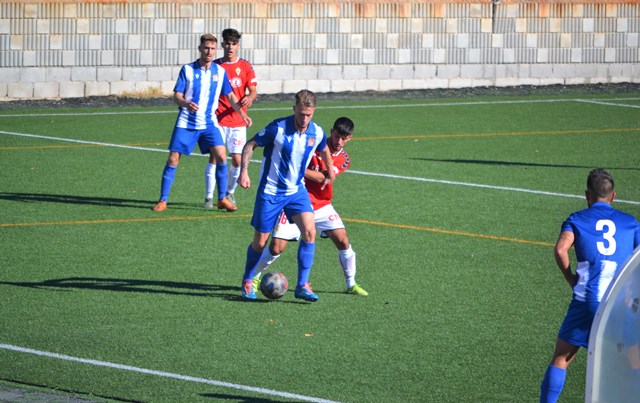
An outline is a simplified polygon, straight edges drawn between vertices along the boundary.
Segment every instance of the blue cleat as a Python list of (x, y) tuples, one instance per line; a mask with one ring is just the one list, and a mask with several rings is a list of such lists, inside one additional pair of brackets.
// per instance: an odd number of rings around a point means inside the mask
[(315, 294), (311, 288), (310, 283), (306, 283), (302, 286), (297, 286), (294, 293), (295, 298), (300, 299), (302, 299), (306, 301), (313, 302), (317, 301), (319, 299), (318, 295)]
[(242, 287), (242, 297), (247, 300), (256, 300), (257, 298), (254, 288), (253, 284), (253, 280), (243, 280)]

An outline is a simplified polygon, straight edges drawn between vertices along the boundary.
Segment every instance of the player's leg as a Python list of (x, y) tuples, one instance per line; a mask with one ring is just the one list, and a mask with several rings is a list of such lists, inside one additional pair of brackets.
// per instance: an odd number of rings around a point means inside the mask
[(246, 134), (247, 128), (243, 126), (242, 127), (228, 128), (226, 142), (231, 158), (231, 163), (229, 167), (229, 175), (227, 193), (227, 198), (234, 204), (236, 204), (234, 195), (240, 173), (242, 150), (246, 142)]
[(258, 263), (256, 273), (253, 279), (255, 288), (259, 285), (261, 275), (280, 255), (286, 248), (289, 241), (298, 241), (300, 237), (300, 233), (298, 228), (294, 223), (290, 222), (283, 210), (278, 217), (278, 220), (271, 233), (271, 242), (269, 248), (265, 248)]
[(216, 172), (215, 157), (211, 152), (209, 155), (209, 160), (205, 168), (204, 174), (205, 184), (205, 200), (204, 209), (213, 209), (213, 200), (215, 187), (216, 183), (215, 176)]
[(216, 205), (219, 209), (224, 209), (230, 212), (235, 211), (238, 209), (225, 198), (227, 187), (227, 168), (225, 144), (219, 126), (213, 126), (204, 131), (199, 140), (200, 149), (203, 154), (208, 152), (213, 158), (215, 162), (215, 179), (217, 183), (218, 191), (218, 199)]
[(179, 162), (182, 155), (190, 155), (198, 140), (199, 136), (199, 131), (180, 128), (174, 128), (169, 145), (169, 155), (163, 170), (161, 183), (160, 198), (158, 202), (153, 208), (154, 211), (164, 211), (167, 207), (167, 203), (171, 188), (174, 181)]
[(556, 342), (556, 345), (553, 357), (546, 371), (540, 387), (541, 391), (540, 398), (540, 403), (549, 403), (556, 402), (562, 391), (566, 377), (566, 371), (569, 365), (573, 360), (580, 347), (571, 344), (563, 340), (558, 338)]
[(298, 275), (297, 284), (294, 295), (298, 298), (313, 302), (318, 300), (318, 296), (313, 291), (309, 283), (310, 272), (312, 267), (315, 253), (315, 226), (313, 213), (308, 212), (304, 212), (291, 217), (300, 230), (301, 234), (297, 255), (298, 269)]
[(269, 195), (259, 193), (256, 196), (251, 224), (255, 230), (253, 239), (247, 250), (247, 257), (242, 282), (242, 296), (246, 299), (256, 299), (255, 289), (253, 281), (258, 263), (269, 238), (271, 230), (275, 225), (284, 203), (285, 202)]

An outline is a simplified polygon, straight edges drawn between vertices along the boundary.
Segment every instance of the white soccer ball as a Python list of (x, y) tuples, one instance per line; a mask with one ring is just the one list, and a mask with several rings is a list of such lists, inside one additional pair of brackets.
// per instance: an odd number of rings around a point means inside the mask
[(271, 299), (279, 299), (283, 297), (288, 290), (288, 282), (286, 277), (282, 273), (278, 272), (267, 272), (262, 278), (260, 282), (260, 291), (266, 298)]

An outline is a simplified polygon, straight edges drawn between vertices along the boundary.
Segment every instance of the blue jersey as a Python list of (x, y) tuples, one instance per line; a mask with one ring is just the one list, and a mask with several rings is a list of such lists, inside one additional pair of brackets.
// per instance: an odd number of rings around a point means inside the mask
[(299, 133), (295, 127), (293, 116), (274, 120), (257, 134), (254, 139), (259, 146), (264, 147), (262, 164), (258, 191), (272, 196), (289, 196), (297, 193), (304, 185), (304, 173), (316, 149), (323, 150), (326, 146), (327, 139), (323, 128), (312, 121), (309, 124), (305, 133)]
[(637, 220), (631, 215), (618, 211), (606, 203), (598, 202), (586, 209), (573, 213), (562, 225), (561, 231), (570, 231), (574, 233), (574, 244), (577, 261), (576, 272), (578, 276), (578, 281), (573, 290), (575, 300), (589, 302), (599, 302), (617, 271), (640, 243), (640, 227)]
[(181, 106), (176, 123), (176, 127), (181, 128), (202, 130), (212, 125), (218, 126), (218, 124), (215, 112), (217, 108), (220, 95), (228, 95), (232, 90), (225, 71), (222, 67), (212, 62), (209, 69), (202, 68), (198, 61), (182, 66), (178, 78), (174, 88), (174, 92), (179, 92), (184, 94), (185, 99), (195, 103), (199, 105), (199, 109), (194, 113), (190, 112), (187, 108)]

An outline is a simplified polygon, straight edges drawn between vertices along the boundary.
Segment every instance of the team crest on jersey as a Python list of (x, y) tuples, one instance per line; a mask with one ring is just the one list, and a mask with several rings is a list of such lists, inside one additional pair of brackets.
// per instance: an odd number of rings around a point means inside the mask
[(236, 74), (239, 75), (240, 75), (240, 74), (242, 71), (240, 67), (237, 67), (235, 70)]
[(307, 147), (311, 147), (315, 145), (315, 139), (314, 137), (310, 137), (308, 140), (307, 145)]
[(212, 77), (212, 80), (213, 82), (218, 81), (218, 74), (214, 74)]
[(240, 88), (242, 85), (242, 80), (238, 77), (234, 77), (230, 79), (230, 83), (233, 89), (234, 88)]

